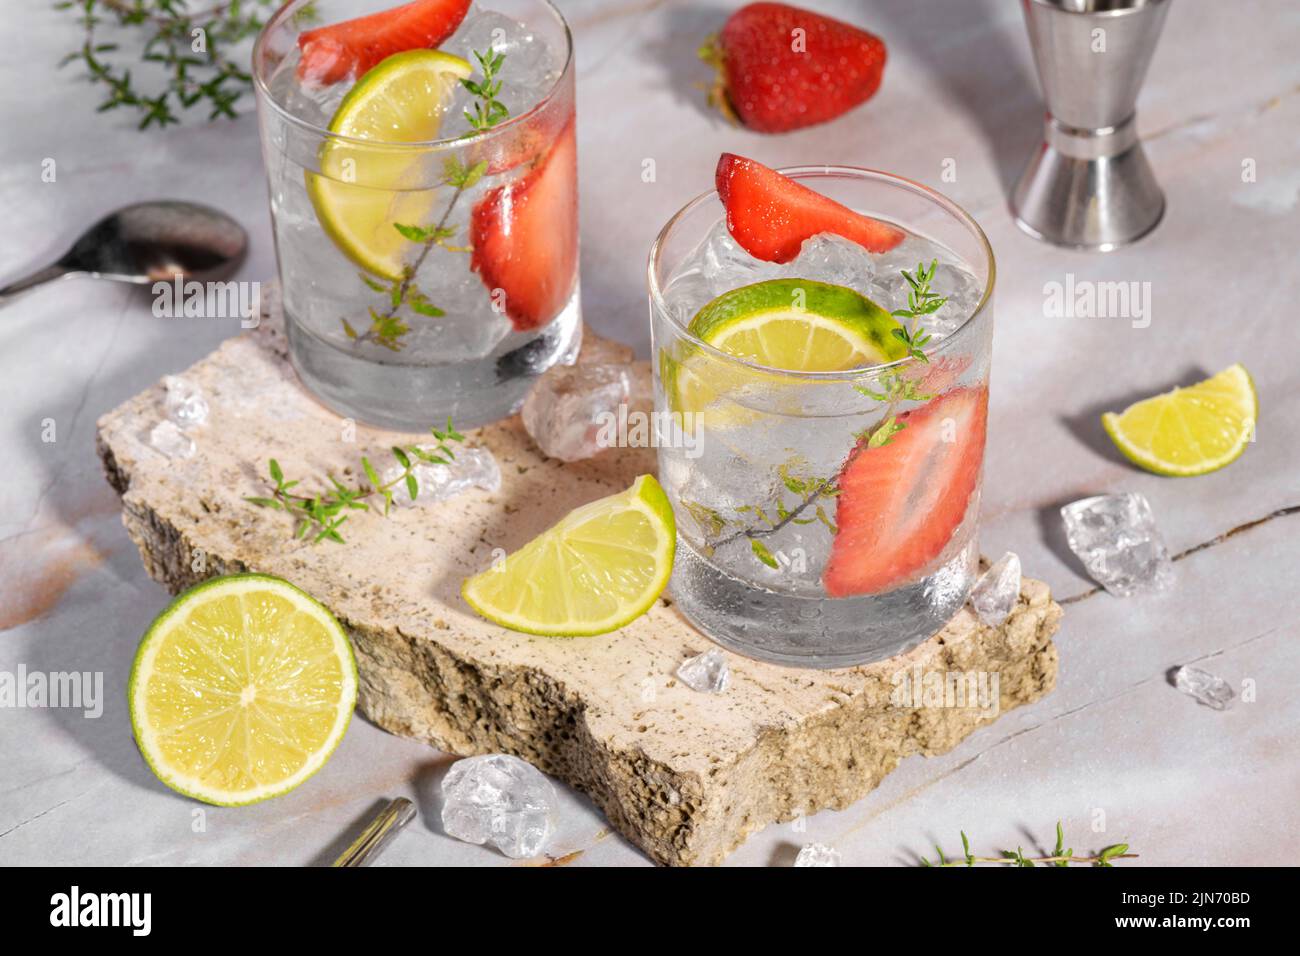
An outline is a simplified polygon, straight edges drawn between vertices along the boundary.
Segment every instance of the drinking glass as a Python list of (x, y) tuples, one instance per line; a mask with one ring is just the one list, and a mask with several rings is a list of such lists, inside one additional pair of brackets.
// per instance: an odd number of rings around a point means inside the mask
[(572, 46), (567, 24), (548, 0), (486, 0), (440, 48), (468, 60), (482, 77), (472, 52), (502, 53), (500, 98), (510, 109), (509, 118), (482, 132), (467, 131), (462, 115), (473, 96), (455, 83), (447, 106), (430, 93), (429, 109), (446, 111), (437, 141), (389, 143), (330, 131), (331, 120), (350, 83), (318, 88), (297, 81), (298, 35), (309, 29), (362, 16), (393, 5), (393, 0), (293, 0), (272, 16), (253, 49), (255, 85), (290, 360), (303, 383), (323, 403), (343, 415), (395, 430), (420, 431), (451, 418), (462, 428), (485, 424), (516, 412), (535, 378), (554, 364), (573, 361), (581, 339), (577, 257), (577, 203)]
[[(756, 261), (725, 242), (722, 206), (713, 190), (693, 199), (666, 224), (651, 248), (648, 272), (656, 415), (693, 440), (660, 442), (659, 474), (677, 515), (678, 547), (671, 587), (677, 608), (715, 642), (744, 655), (781, 664), (826, 668), (863, 664), (897, 655), (936, 633), (963, 606), (978, 568), (977, 525), (987, 411), (995, 266), (992, 250), (977, 223), (953, 202), (922, 185), (886, 173), (849, 167), (803, 166), (782, 173), (855, 210), (902, 227), (910, 237), (897, 251), (875, 257), (841, 279), (890, 311), (907, 307), (907, 284), (900, 271), (917, 269), (916, 250), (938, 256), (942, 281), (966, 290), (944, 314), (936, 313), (925, 357), (836, 372), (796, 372), (766, 367), (717, 349), (691, 331), (690, 323), (703, 298), (718, 294), (716, 268), (736, 286), (774, 275), (798, 279), (803, 256), (784, 267)], [(887, 447), (870, 447), (865, 439), (892, 415), (901, 426)], [(908, 401), (883, 400), (899, 382), (911, 382)], [(827, 261), (843, 252), (824, 246)]]

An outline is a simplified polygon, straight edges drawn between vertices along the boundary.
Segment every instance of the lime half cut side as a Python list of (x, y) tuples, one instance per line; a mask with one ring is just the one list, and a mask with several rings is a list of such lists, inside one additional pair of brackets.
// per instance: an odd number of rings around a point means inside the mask
[(652, 476), (643, 475), (627, 490), (581, 506), (495, 566), (466, 580), (461, 590), (466, 601), (478, 614), (509, 629), (547, 636), (593, 636), (621, 628), (647, 611), (665, 588), (672, 570), (676, 539), (673, 512), (664, 490)]
[(239, 805), (257, 802), (291, 791), (322, 767), (342, 738), (354, 708), (357, 690), (356, 666), (346, 633), (330, 612), (303, 591), (278, 578), (254, 573), (212, 579), (180, 595), (150, 626), (139, 646), (129, 681), (128, 697), (135, 740), (146, 762), (164, 784), (183, 794), (215, 805)]
[(1252, 379), (1242, 364), (1234, 364), (1209, 379), (1137, 402), (1120, 413), (1107, 413), (1102, 416), (1103, 427), (1120, 451), (1132, 462), (1149, 471), (1168, 476), (1197, 476), (1220, 469), (1238, 458), (1253, 438), (1258, 417), (1258, 400)]
[(410, 243), (394, 224), (429, 227), (439, 191), (430, 187), (429, 153), (410, 150), (409, 145), (437, 140), (453, 87), (473, 72), (468, 61), (437, 50), (410, 50), (388, 57), (364, 75), (342, 101), (328, 128), (346, 139), (328, 139), (320, 150), (320, 173), (306, 173), (307, 191), (323, 229), (350, 260), (368, 272), (390, 280), (401, 279)]

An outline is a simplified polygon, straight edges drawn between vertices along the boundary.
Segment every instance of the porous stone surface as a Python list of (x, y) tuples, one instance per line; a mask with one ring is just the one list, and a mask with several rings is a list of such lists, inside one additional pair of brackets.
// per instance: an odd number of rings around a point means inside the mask
[[(989, 629), (964, 609), (937, 635), (899, 658), (864, 667), (821, 672), (776, 667), (728, 654), (732, 682), (724, 695), (698, 694), (674, 677), (681, 662), (714, 646), (680, 617), (666, 597), (630, 626), (602, 638), (550, 639), (511, 632), (476, 617), (459, 596), (462, 578), (489, 566), (495, 549), (515, 550), (573, 507), (620, 489), (655, 466), (651, 450), (608, 450), (587, 461), (565, 465), (538, 452), (516, 417), (466, 435), (496, 455), (504, 479), (498, 493), (473, 490), (443, 503), (381, 515), (356, 513), (344, 526), (346, 545), (295, 541), (289, 517), (245, 503), (244, 496), (266, 494), (266, 461), (273, 456), (309, 489), (330, 475), (355, 480), (362, 454), (381, 460), (389, 446), (416, 438), (347, 423), (315, 402), (300, 386), (287, 361), (282, 328), (273, 305), (259, 328), (231, 340), (183, 374), (202, 388), (211, 408), (207, 424), (193, 431), (198, 451), (185, 460), (168, 459), (148, 445), (149, 431), (165, 415), (163, 386), (148, 389), (99, 419), (97, 445), (108, 480), (122, 495), (123, 519), (149, 573), (174, 593), (215, 574), (252, 570), (282, 576), (316, 596), (342, 621), (352, 636), (360, 671), (360, 707), (372, 722), (455, 754), (512, 753), (589, 795), (615, 828), (660, 864), (716, 864), (755, 830), (827, 807), (843, 808), (873, 789), (907, 755), (944, 753), (999, 712), (1036, 700), (1054, 686), (1058, 658), (1051, 639), (1062, 613), (1045, 584), (1025, 577), (1017, 606), (1003, 626)], [(898, 674), (998, 674), (998, 708), (912, 705), (894, 700)], [(627, 361), (627, 349), (588, 336), (580, 361)]]

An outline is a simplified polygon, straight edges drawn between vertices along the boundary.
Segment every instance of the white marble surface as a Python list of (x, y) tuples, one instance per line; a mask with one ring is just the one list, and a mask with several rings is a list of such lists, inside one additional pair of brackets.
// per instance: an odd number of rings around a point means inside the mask
[[(1164, 224), (1146, 242), (1104, 258), (1037, 245), (1013, 227), (1003, 195), (1037, 137), (1041, 109), (1017, 4), (1007, 0), (816, 0), (816, 8), (852, 18), (885, 37), (891, 54), (881, 94), (864, 108), (831, 125), (771, 138), (725, 127), (702, 110), (694, 48), (730, 5), (641, 0), (566, 0), (578, 47), (584, 302), (588, 320), (604, 334), (647, 347), (642, 256), (658, 226), (687, 198), (707, 186), (719, 151), (740, 151), (773, 165), (827, 161), (885, 168), (942, 188), (980, 219), (998, 254), (997, 328), (983, 538), (985, 552), (1019, 551), (1026, 569), (1069, 599), (1092, 587), (1064, 546), (1055, 507), (1083, 495), (1119, 489), (1144, 491), (1176, 552), (1300, 501), (1295, 249), (1300, 235), (1300, 8), (1279, 0), (1222, 4), (1175, 0), (1140, 103), (1139, 124), (1170, 205)], [(163, 375), (188, 365), (237, 329), (235, 321), (155, 319), (139, 292), (73, 279), (30, 295), (0, 314), (0, 581), (0, 670), (103, 671), (106, 703), (98, 720), (67, 710), (0, 709), (0, 863), (308, 863), (328, 860), (381, 797), (409, 794), (424, 812), (384, 857), (384, 864), (505, 864), (495, 851), (462, 845), (440, 834), (433, 791), (450, 758), (356, 720), (328, 768), (295, 794), (248, 809), (201, 811), (155, 782), (131, 742), (123, 692), (137, 637), (168, 598), (144, 573), (93, 453), (95, 417)], [(1061, 680), (1048, 699), (1007, 715), (940, 759), (911, 758), (858, 805), (759, 833), (729, 859), (734, 865), (787, 865), (802, 842), (833, 843), (851, 864), (910, 864), (937, 841), (955, 849), (963, 827), (981, 850), (1049, 842), (1057, 818), (1077, 849), (1128, 839), (1147, 864), (1289, 863), (1300, 782), (1300, 596), (1300, 515), (1276, 518), (1178, 562), (1178, 588), (1164, 596), (1121, 601), (1099, 593), (1071, 602), (1059, 637)], [(0, 8), (0, 31), (24, 38), (0, 63), (1, 276), (15, 275), (103, 211), (128, 200), (170, 195), (222, 204), (250, 229), (253, 247), (241, 278), (264, 279), (274, 267), (254, 117), (139, 134), (124, 117), (94, 114), (94, 93), (55, 61), (78, 42), (77, 26), (42, 3)], [(1204, 478), (1171, 481), (1137, 472), (1117, 458), (1097, 424), (1097, 412), (1239, 360), (1255, 375), (1263, 408), (1257, 443), (1231, 468)], [(1151, 282), (1152, 324), (1139, 330), (1123, 319), (1046, 319), (1043, 286), (1071, 272), (1081, 279)], [(580, 796), (569, 793), (553, 854), (575, 865), (646, 864)], [(1259, 698), (1222, 714), (1200, 707), (1167, 684), (1168, 669), (1192, 660), (1234, 682), (1254, 680)], [(57, 182), (41, 182), (41, 161), (57, 160)], [(956, 160), (957, 182), (939, 182), (944, 160)], [(643, 159), (656, 160), (657, 182), (641, 182)], [(1242, 182), (1244, 159), (1254, 159), (1259, 180)], [(56, 421), (57, 442), (41, 441), (45, 419)]]

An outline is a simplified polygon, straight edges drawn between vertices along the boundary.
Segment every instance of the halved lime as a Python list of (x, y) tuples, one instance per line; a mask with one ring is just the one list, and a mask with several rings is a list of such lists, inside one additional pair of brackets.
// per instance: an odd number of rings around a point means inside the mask
[(647, 611), (667, 585), (673, 566), (676, 536), (673, 512), (664, 490), (652, 476), (643, 475), (627, 490), (574, 509), (558, 523), (494, 566), (466, 580), (461, 589), (466, 602), (483, 617), (512, 630), (551, 636), (592, 636), (621, 628)]
[[(906, 355), (906, 346), (892, 331), (901, 327), (897, 320), (873, 301), (850, 288), (799, 278), (768, 280), (732, 290), (712, 300), (698, 312), (688, 327), (697, 337), (721, 351), (775, 369), (797, 372), (835, 372), (898, 360)], [(744, 374), (698, 351), (679, 360), (666, 356), (660, 372), (670, 383), (668, 394), (675, 397), (674, 410), (702, 412), (717, 396), (743, 384)]]
[(291, 791), (323, 766), (345, 733), (356, 700), (357, 678), (352, 650), (344, 630), (330, 612), (304, 592), (279, 578), (256, 574), (240, 574), (209, 580), (180, 595), (156, 618), (141, 641), (130, 675), (128, 697), (135, 740), (146, 762), (164, 784), (183, 794), (215, 805), (239, 805), (257, 802)]
[(1127, 458), (1144, 469), (1167, 476), (1192, 476), (1205, 474), (1223, 467), (1239, 457), (1253, 437), (1258, 415), (1258, 401), (1253, 382), (1245, 368), (1239, 362), (1202, 382), (1139, 401), (1118, 414), (1105, 412), (1101, 422), (1114, 443)]
[(392, 54), (364, 75), (344, 98), (330, 124), (330, 131), (367, 144), (331, 139), (320, 148), (320, 174), (306, 173), (307, 190), (322, 227), (345, 255), (363, 269), (385, 278), (400, 279), (410, 243), (393, 225), (429, 226), (438, 190), (419, 186), (428, 182), (427, 156), (414, 155), (399, 145), (437, 140), (453, 86), (473, 72), (469, 62), (441, 51), (422, 49)]

